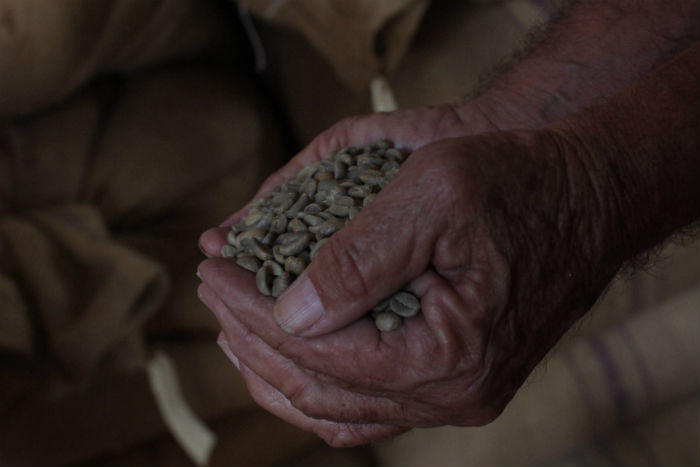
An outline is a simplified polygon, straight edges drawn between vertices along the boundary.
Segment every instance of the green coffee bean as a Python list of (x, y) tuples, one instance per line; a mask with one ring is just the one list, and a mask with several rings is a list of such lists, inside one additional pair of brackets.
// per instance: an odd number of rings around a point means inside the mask
[[(236, 262), (246, 269), (256, 273), (256, 284), (261, 293), (277, 297), (301, 274), (331, 236), (360, 213), (361, 209), (371, 204), (379, 191), (390, 183), (407, 156), (384, 140), (361, 148), (349, 147), (330, 153), (328, 158), (303, 167), (297, 176), (280, 184), (269, 193), (253, 201), (247, 215), (230, 229), (226, 237), (227, 243), (220, 253), (225, 257), (235, 257)], [(413, 316), (420, 311), (420, 302), (410, 290), (403, 289), (375, 306), (370, 312), (378, 329), (384, 331), (396, 329), (402, 322), (402, 318)]]
[(258, 258), (263, 261), (265, 261), (273, 258), (272, 249), (267, 245), (266, 245), (256, 238), (252, 238), (250, 244), (252, 253)]
[(402, 317), (406, 318), (414, 316), (420, 311), (420, 303), (416, 296), (408, 292), (403, 291), (395, 294), (391, 297), (389, 306), (392, 312)]
[(299, 236), (293, 241), (288, 244), (280, 245), (279, 251), (284, 257), (289, 256), (296, 255), (308, 246), (311, 241), (312, 237), (310, 233), (306, 232), (298, 233)]
[(252, 254), (248, 253), (239, 253), (236, 257), (236, 263), (246, 269), (252, 272), (256, 272), (260, 269), (262, 265), (262, 261)]
[(300, 275), (307, 266), (308, 262), (301, 257), (290, 256), (285, 259), (285, 271), (286, 271), (296, 276)]
[(221, 256), (225, 258), (235, 257), (238, 253), (240, 251), (233, 246), (229, 244), (227, 244), (222, 247), (221, 252)]
[(288, 288), (292, 281), (292, 278), (290, 274), (285, 272), (275, 278), (272, 283), (271, 295), (276, 298), (278, 297)]
[(384, 311), (377, 314), (374, 318), (376, 327), (383, 332), (387, 332), (392, 331), (396, 329), (401, 325), (402, 319), (397, 315), (390, 311)]
[(271, 288), (272, 282), (272, 271), (269, 267), (263, 266), (257, 271), (256, 276), (256, 285), (258, 289), (263, 295), (268, 296), (272, 294)]

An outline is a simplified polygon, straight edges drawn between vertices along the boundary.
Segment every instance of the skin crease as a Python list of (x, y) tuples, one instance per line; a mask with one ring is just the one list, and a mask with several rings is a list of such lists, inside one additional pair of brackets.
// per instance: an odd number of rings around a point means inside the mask
[[(202, 247), (212, 256), (198, 268), (203, 280), (198, 292), (222, 325), (224, 349), (237, 365), (253, 397), (263, 407), (287, 421), (314, 432), (333, 446), (356, 445), (394, 435), (411, 427), (443, 425), (480, 425), (496, 418), (535, 365), (564, 332), (589, 307), (624, 261), (696, 218), (700, 204), (694, 191), (678, 187), (697, 187), (697, 110), (686, 103), (697, 102), (697, 46), (604, 104), (538, 130), (467, 135), (522, 125), (496, 124), (498, 111), (489, 111), (491, 103), (504, 99), (505, 92), (489, 94), (465, 106), (444, 106), (353, 118), (342, 122), (323, 134), (262, 186), (261, 194), (297, 172), (301, 167), (336, 148), (350, 144), (362, 145), (384, 137), (414, 151), (394, 181), (351, 223), (334, 235), (302, 277), (310, 278), (327, 314), (298, 337), (281, 330), (273, 318), (274, 299), (258, 294), (252, 275), (217, 255), (226, 229), (212, 229), (201, 236)], [(424, 312), (392, 333), (379, 333), (370, 321), (359, 317), (376, 302), (410, 280)], [(657, 208), (646, 216), (664, 221), (654, 224), (634, 206)], [(661, 154), (665, 156), (663, 168), (651, 161)], [(669, 207), (654, 197), (670, 198), (675, 206)], [(244, 215), (242, 210), (224, 224), (229, 225)], [(639, 118), (640, 101), (645, 114), (658, 118)]]

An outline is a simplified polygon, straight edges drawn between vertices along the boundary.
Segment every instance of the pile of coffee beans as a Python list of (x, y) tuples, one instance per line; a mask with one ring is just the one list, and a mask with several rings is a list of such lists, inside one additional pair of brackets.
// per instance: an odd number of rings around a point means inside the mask
[[(378, 192), (394, 178), (407, 155), (384, 140), (373, 145), (363, 148), (348, 147), (331, 153), (329, 157), (304, 167), (296, 177), (281, 184), (268, 194), (254, 201), (249, 212), (243, 220), (233, 226), (221, 251), (222, 256), (234, 258), (237, 264), (256, 274), (257, 289), (266, 296), (279, 297), (314, 258), (330, 236), (359, 214), (360, 210), (371, 203)], [(420, 311), (420, 301), (408, 288), (404, 288), (374, 307), (370, 312), (379, 331), (389, 331), (398, 328), (404, 319), (415, 315)]]

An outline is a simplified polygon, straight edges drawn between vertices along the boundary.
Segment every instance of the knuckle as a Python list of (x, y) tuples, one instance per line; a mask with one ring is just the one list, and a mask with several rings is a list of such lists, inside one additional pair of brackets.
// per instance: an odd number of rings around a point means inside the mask
[(344, 296), (343, 298), (351, 300), (363, 300), (369, 293), (369, 284), (363, 271), (363, 259), (364, 251), (351, 239), (346, 237), (334, 236), (328, 241), (319, 255), (327, 266), (326, 272), (335, 280), (331, 281), (324, 280), (323, 283), (332, 284), (340, 289), (339, 292)]
[(312, 391), (310, 390), (309, 383), (305, 383), (296, 381), (287, 384), (287, 387), (283, 388), (283, 393), (292, 406), (304, 413), (308, 416), (315, 406), (312, 399)]

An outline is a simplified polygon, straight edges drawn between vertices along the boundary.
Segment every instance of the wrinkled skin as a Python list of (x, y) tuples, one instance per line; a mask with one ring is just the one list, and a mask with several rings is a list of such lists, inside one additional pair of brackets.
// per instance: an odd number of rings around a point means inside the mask
[[(566, 129), (494, 133), (472, 137), (467, 134), (496, 128), (493, 124), (471, 114), (444, 107), (352, 118), (327, 131), (262, 186), (263, 194), (310, 162), (326, 155), (330, 150), (350, 144), (362, 145), (385, 137), (398, 146), (415, 150), (394, 180), (361, 214), (328, 241), (312, 264), (280, 300), (293, 308), (287, 294), (308, 278), (326, 313), (318, 322), (291, 335), (272, 298), (259, 295), (253, 275), (226, 259), (218, 258), (227, 228), (212, 229), (201, 237), (201, 247), (210, 257), (199, 268), (203, 282), (198, 291), (202, 300), (214, 312), (223, 329), (222, 346), (241, 373), (253, 397), (264, 408), (295, 425), (314, 432), (333, 446), (352, 446), (392, 436), (411, 427), (484, 424), (497, 417), (530, 372), (562, 334), (595, 300), (620, 265), (605, 249), (611, 203), (601, 202), (614, 191), (582, 152), (570, 142), (574, 135)], [(409, 281), (422, 304), (422, 315), (409, 319), (396, 331), (381, 334), (364, 312)], [(245, 208), (224, 224), (229, 226), (244, 214)]]

